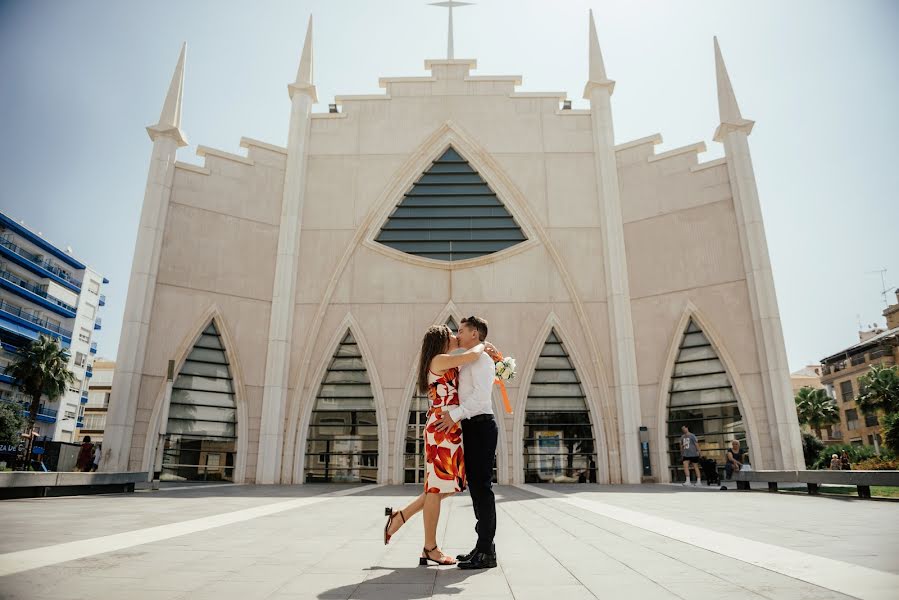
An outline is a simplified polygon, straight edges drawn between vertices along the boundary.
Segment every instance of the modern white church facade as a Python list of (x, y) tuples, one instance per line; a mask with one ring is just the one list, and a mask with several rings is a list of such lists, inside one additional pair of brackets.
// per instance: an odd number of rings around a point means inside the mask
[(584, 111), (563, 107), (564, 93), (518, 93), (521, 77), (475, 74), (475, 60), (426, 60), (430, 76), (381, 78), (385, 94), (337, 96), (338, 112), (312, 112), (317, 99), (312, 74), (312, 20), (295, 81), (287, 87), (292, 105), (287, 148), (244, 137), (245, 157), (201, 146), (202, 168), (175, 160), (176, 148), (187, 144), (181, 126), (184, 62), (182, 50), (159, 122), (149, 128), (153, 151), (136, 245), (104, 443), (104, 470), (154, 470), (171, 479), (221, 479), (268, 484), (330, 481), (421, 483), (423, 403), (414, 393), (415, 365), (424, 329), (476, 314), (489, 321), (491, 342), (518, 361), (518, 375), (508, 386), (512, 415), (495, 403), (500, 433), (497, 481), (634, 483), (678, 478), (680, 425), (689, 425), (707, 454), (723, 462), (723, 445), (738, 438), (757, 468), (800, 469), (802, 454), (769, 258), (748, 141), (753, 122), (742, 118), (716, 41), (715, 47), (720, 123), (713, 139), (724, 145), (725, 157), (700, 164), (703, 142), (657, 154), (660, 135), (621, 141), (614, 138), (611, 99), (615, 84), (607, 77), (591, 15)]

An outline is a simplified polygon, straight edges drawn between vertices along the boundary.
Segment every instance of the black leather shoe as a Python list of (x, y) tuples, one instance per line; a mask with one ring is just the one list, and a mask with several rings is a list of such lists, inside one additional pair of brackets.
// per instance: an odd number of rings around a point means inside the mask
[[(461, 554), (456, 556), (457, 561), (462, 562), (466, 562), (471, 560), (478, 551), (476, 546), (469, 553), (465, 554)], [(495, 544), (491, 546), (491, 553), (495, 556), (496, 552), (495, 548)]]
[(477, 552), (470, 560), (457, 563), (459, 569), (469, 570), (493, 568), (497, 567), (496, 555), (492, 553)]
[(462, 562), (470, 561), (477, 552), (477, 548), (473, 548), (469, 553), (465, 554), (460, 554), (456, 556), (457, 561)]

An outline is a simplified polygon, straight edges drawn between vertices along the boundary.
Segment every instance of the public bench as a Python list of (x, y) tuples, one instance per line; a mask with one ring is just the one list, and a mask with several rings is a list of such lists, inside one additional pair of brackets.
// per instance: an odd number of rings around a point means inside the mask
[(754, 470), (734, 473), (733, 477), (739, 490), (750, 490), (750, 482), (767, 483), (769, 491), (777, 492), (779, 483), (799, 483), (807, 485), (808, 493), (812, 495), (820, 493), (819, 485), (828, 484), (846, 486), (856, 486), (859, 498), (871, 498), (870, 486), (899, 486), (899, 471), (847, 470), (804, 470), (800, 471)]
[(8, 472), (0, 472), (0, 499), (59, 496), (91, 494), (134, 492), (135, 484), (148, 481), (148, 472), (43, 472), (12, 471)]

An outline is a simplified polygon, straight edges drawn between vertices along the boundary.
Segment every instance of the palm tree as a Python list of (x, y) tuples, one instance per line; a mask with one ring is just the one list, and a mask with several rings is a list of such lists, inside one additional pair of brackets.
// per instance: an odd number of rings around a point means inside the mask
[(823, 439), (821, 432), (823, 428), (840, 422), (839, 410), (824, 389), (816, 389), (806, 386), (800, 389), (795, 398), (798, 419), (801, 424), (805, 424), (815, 431), (819, 439)]
[(46, 395), (51, 402), (63, 395), (68, 386), (75, 382), (75, 377), (68, 369), (68, 356), (55, 338), (42, 335), (38, 339), (21, 348), (16, 359), (5, 368), (5, 373), (15, 379), (20, 391), (31, 399), (28, 421), (28, 454), (26, 460), (30, 460), (34, 426), (40, 406), (41, 396)]
[(899, 412), (899, 366), (871, 365), (870, 370), (859, 379), (860, 387), (864, 390), (855, 401), (864, 414), (875, 414), (881, 410), (888, 414)]

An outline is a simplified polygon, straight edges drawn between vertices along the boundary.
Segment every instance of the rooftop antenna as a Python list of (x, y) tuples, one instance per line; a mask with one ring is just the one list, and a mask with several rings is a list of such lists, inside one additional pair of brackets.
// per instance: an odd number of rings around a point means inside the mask
[(882, 287), (881, 295), (885, 306), (889, 308), (889, 303), (887, 298), (887, 294), (897, 288), (893, 287), (887, 287), (885, 281), (885, 275), (888, 269), (884, 268), (883, 269), (865, 272), (868, 274), (875, 273), (879, 273), (880, 275)]

